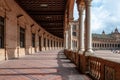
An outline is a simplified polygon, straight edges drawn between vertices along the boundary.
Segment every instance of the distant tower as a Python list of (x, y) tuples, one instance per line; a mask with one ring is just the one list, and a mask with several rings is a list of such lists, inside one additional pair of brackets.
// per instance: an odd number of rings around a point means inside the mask
[(103, 29), (102, 35), (105, 35), (105, 31)]
[(114, 32), (115, 33), (119, 33), (118, 28), (117, 30), (117, 26)]
[(113, 32), (112, 30), (111, 34), (115, 33)]

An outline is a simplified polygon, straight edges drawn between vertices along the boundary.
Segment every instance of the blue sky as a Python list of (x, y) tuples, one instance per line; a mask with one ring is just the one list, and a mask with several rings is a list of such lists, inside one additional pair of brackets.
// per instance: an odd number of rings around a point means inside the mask
[[(103, 30), (107, 33), (111, 33), (111, 31), (115, 31), (113, 30), (117, 27), (120, 33), (120, 0), (115, 1), (113, 0), (93, 0), (92, 3), (92, 12), (91, 16), (92, 20), (91, 19), (92, 32), (95, 33), (101, 33)], [(78, 19), (78, 14), (76, 5), (75, 3), (74, 14), (74, 18), (77, 19)]]

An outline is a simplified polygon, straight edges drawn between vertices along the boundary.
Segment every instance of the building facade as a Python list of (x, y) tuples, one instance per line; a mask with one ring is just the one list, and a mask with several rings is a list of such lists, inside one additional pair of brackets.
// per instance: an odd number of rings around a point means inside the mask
[(109, 50), (120, 49), (120, 33), (117, 28), (113, 31), (115, 32), (111, 32), (110, 34), (105, 34), (105, 33), (103, 30), (102, 34), (92, 34), (92, 42), (93, 40), (92, 45), (94, 50), (101, 50), (99, 49), (106, 50), (106, 49)]
[(63, 47), (63, 39), (52, 34), (47, 31), (43, 28), (28, 15), (15, 1), (16, 0), (0, 0), (0, 61), (2, 60), (6, 60), (10, 59), (17, 58), (30, 54), (34, 54), (36, 52), (48, 50), (62, 49)]
[[(104, 31), (100, 34), (93, 33), (92, 36), (92, 46), (93, 50), (113, 50), (120, 49), (120, 33), (118, 29), (116, 28), (114, 31), (109, 34), (106, 34)], [(72, 39), (74, 42), (75, 40), (78, 45), (78, 41), (77, 39), (78, 33), (77, 35), (78, 31), (78, 23), (79, 25), (78, 21), (73, 21), (73, 38)], [(75, 46), (77, 47), (73, 46), (76, 47), (72, 49), (77, 50), (76, 48), (78, 48), (78, 46)], [(72, 44), (74, 45), (74, 43)], [(85, 33), (84, 34), (85, 36)]]

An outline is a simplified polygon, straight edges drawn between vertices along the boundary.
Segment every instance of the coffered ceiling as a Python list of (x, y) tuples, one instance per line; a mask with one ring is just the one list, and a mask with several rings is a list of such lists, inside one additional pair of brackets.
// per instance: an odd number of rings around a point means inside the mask
[(64, 30), (63, 31), (64, 27), (63, 28), (64, 24), (65, 8), (67, 1), (68, 0), (16, 0), (17, 3), (31, 16), (37, 23), (41, 25), (41, 27), (42, 27), (46, 30), (54, 35), (58, 36), (59, 37), (63, 38), (63, 34)]

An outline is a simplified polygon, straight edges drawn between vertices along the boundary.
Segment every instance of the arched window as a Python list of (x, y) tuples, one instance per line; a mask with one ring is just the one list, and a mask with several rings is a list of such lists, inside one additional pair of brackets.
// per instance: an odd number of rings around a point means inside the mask
[(4, 18), (2, 17), (0, 17), (0, 48), (4, 48)]
[(20, 47), (23, 48), (25, 47), (25, 29), (21, 27), (20, 28)]
[(35, 34), (32, 34), (32, 47), (35, 47)]

